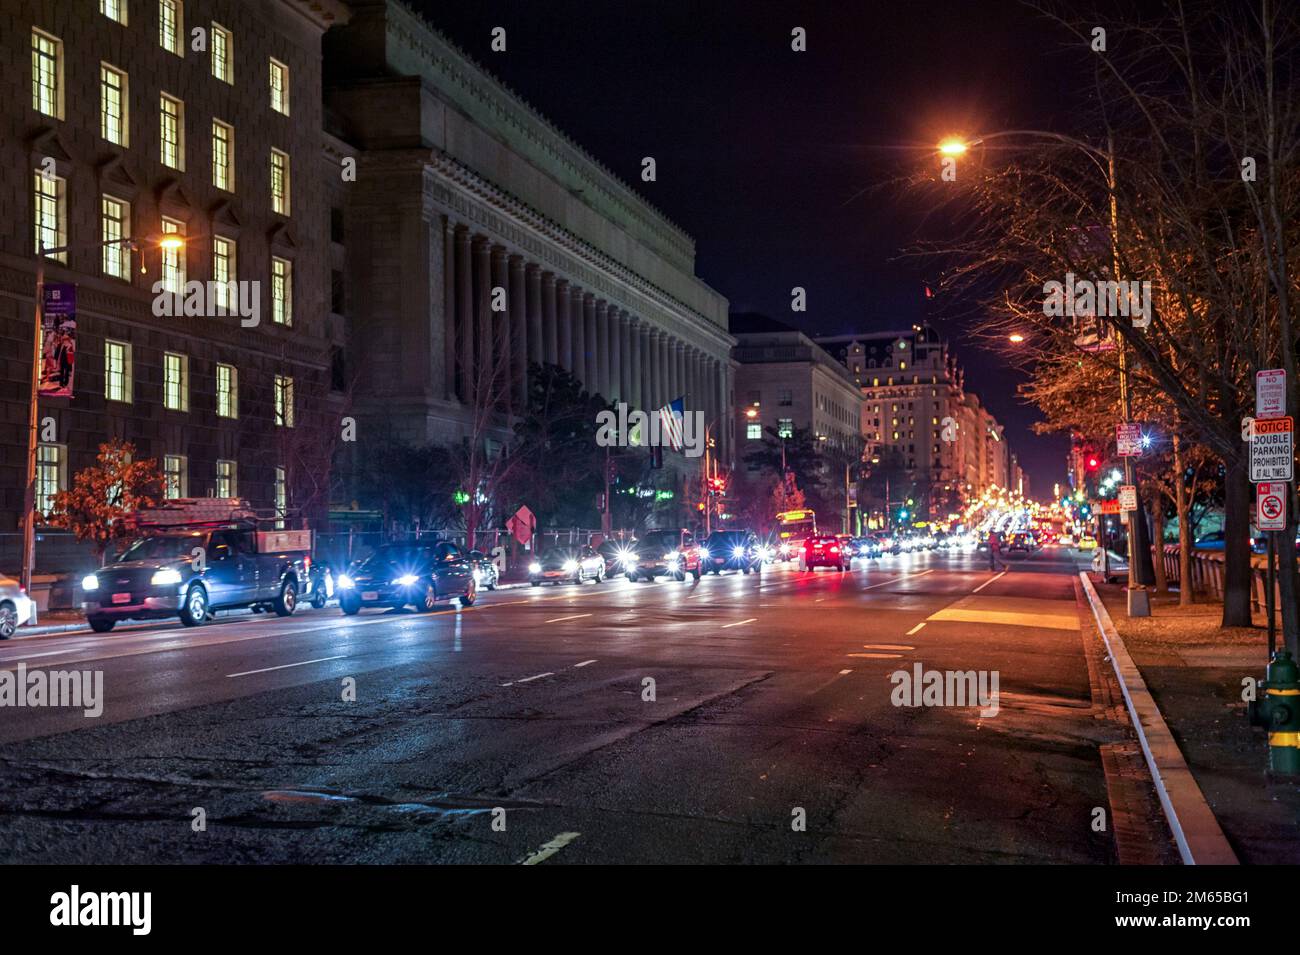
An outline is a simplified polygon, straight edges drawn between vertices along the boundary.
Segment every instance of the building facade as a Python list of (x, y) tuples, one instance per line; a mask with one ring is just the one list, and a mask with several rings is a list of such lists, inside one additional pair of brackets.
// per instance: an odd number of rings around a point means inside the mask
[[(0, 339), (0, 534), (16, 530), (22, 511), (37, 263), (42, 258), (46, 282), (76, 285), (76, 327), (71, 396), (41, 398), (36, 506), (43, 511), (107, 439), (125, 439), (166, 471), (170, 496), (238, 495), (264, 508), (288, 503), (305, 468), (319, 465), (308, 432), (316, 412), (330, 403), (330, 349), (326, 320), (328, 207), (317, 165), (321, 147), (320, 36), (347, 11), (332, 0), (12, 0), (4, 5), (0, 66), (5, 92), (0, 112)], [(162, 250), (158, 238), (172, 232), (184, 236), (183, 250)]]
[[(388, 0), (355, 0), (349, 21), (325, 37), (328, 167), (333, 167), (332, 201), (342, 224), (342, 264), (350, 377), (359, 427), (416, 444), (453, 442), (477, 433), (473, 422), (488, 408), (502, 430), (526, 400), (526, 371), (531, 364), (554, 363), (575, 374), (588, 391), (648, 412), (682, 396), (688, 411), (701, 411), (724, 463), (731, 458), (730, 415), (732, 374), (725, 299), (694, 276), (694, 242), (526, 103), (405, 6)], [(338, 160), (354, 160), (355, 178), (342, 176)]]
[(861, 434), (872, 458), (898, 470), (903, 481), (925, 499), (924, 508), (932, 519), (956, 511), (964, 501), (982, 495), (985, 489), (1010, 487), (1009, 454), (1001, 425), (964, 386), (963, 372), (947, 345), (933, 328), (916, 324), (909, 329), (816, 338), (847, 370), (863, 395)]

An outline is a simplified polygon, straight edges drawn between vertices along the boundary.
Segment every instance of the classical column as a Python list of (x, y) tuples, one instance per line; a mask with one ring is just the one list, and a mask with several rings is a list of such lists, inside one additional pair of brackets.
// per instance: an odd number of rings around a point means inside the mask
[(612, 326), (611, 359), (613, 366), (613, 380), (622, 400), (634, 407), (638, 406), (631, 384), (630, 317), (624, 309), (613, 310), (611, 317)]
[(571, 290), (570, 312), (571, 322), (571, 363), (574, 376), (583, 383), (584, 389), (590, 392), (589, 381), (586, 375), (586, 346), (584, 308), (585, 292), (575, 285)]
[(627, 342), (629, 360), (624, 372), (624, 379), (627, 383), (628, 391), (627, 401), (635, 408), (644, 410), (645, 404), (642, 388), (643, 374), (641, 338), (642, 340), (642, 326), (636, 318), (629, 317), (621, 325), (624, 333), (623, 340)]
[(600, 387), (600, 378), (598, 366), (599, 348), (596, 312), (596, 300), (594, 294), (588, 293), (583, 297), (583, 313), (585, 356), (585, 374), (587, 385), (587, 390), (593, 393), (603, 393)]
[(543, 359), (546, 364), (558, 364), (558, 292), (556, 275), (550, 272), (543, 274), (542, 282), (543, 304), (543, 340), (544, 344)]
[(458, 395), (462, 403), (469, 403), (472, 399), (472, 390), (474, 358), (473, 317), (472, 312), (473, 292), (470, 253), (471, 236), (467, 228), (458, 225), (455, 238), (456, 308), (457, 342), (459, 350), (458, 375)]
[(529, 362), (539, 364), (543, 361), (542, 277), (540, 267), (529, 263), (525, 269), (527, 341), (527, 357)]
[(444, 289), (444, 397), (449, 401), (455, 399), (457, 388), (457, 356), (455, 261), (455, 227), (449, 218), (443, 216), (443, 273), (442, 278)]
[(595, 303), (595, 344), (594, 353), (596, 361), (596, 390), (608, 401), (617, 401), (619, 397), (611, 388), (609, 353), (609, 325), (610, 319), (608, 302), (602, 300)]
[(567, 280), (557, 279), (556, 285), (557, 293), (557, 363), (566, 370), (572, 371), (571, 285)]
[(513, 254), (509, 261), (509, 281), (508, 304), (512, 337), (511, 372), (515, 410), (522, 413), (526, 408), (527, 390), (528, 334), (526, 312), (525, 267), (523, 257)]
[(659, 365), (658, 335), (657, 331), (647, 326), (645, 330), (645, 338), (644, 342), (646, 359), (645, 368), (647, 378), (645, 391), (646, 395), (645, 411), (649, 412), (657, 407), (656, 403), (659, 397), (659, 387), (658, 383)]
[(665, 332), (660, 332), (659, 339), (659, 381), (661, 392), (657, 407), (663, 407), (669, 404), (675, 397), (673, 386), (672, 343), (671, 336)]
[(492, 401), (495, 369), (492, 314), (490, 310), (491, 284), (491, 266), (492, 248), (486, 237), (475, 238), (473, 249), (475, 299), (474, 304), (474, 323), (477, 329), (477, 350), (475, 379), (474, 383), (476, 394), (482, 396), (475, 401), (476, 406)]

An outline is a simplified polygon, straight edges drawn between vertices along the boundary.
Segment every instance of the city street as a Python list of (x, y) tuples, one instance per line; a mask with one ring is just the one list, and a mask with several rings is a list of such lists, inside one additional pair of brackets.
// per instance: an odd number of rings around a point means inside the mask
[[(103, 716), (66, 709), (10, 709), (0, 724), (0, 856), (16, 862), (645, 862), (1104, 863), (1117, 861), (1114, 832), (1091, 827), (1095, 807), (1113, 808), (1101, 747), (1126, 739), (1124, 725), (1108, 716), (1100, 671), (1087, 648), (1096, 633), (1077, 595), (1078, 552), (1050, 547), (994, 575), (985, 555), (926, 552), (856, 562), (849, 573), (768, 567), (761, 575), (706, 576), (699, 581), (528, 587), (483, 594), (473, 608), (447, 607), (431, 614), (373, 610), (345, 618), (332, 606), (285, 619), (240, 616), (191, 630), (173, 624), (21, 639), (0, 646), (0, 667), (103, 670)], [(998, 712), (982, 716), (980, 706), (893, 706), (889, 675), (919, 663), (927, 669), (997, 672)], [(355, 703), (343, 700), (350, 679), (355, 681)]]

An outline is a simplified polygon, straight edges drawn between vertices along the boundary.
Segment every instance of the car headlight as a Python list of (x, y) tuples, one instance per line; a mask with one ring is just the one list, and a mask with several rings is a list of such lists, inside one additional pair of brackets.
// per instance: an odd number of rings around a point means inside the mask
[(400, 586), (410, 586), (416, 583), (419, 578), (413, 574), (405, 574), (395, 579), (393, 583)]
[(578, 563), (574, 560), (566, 560), (563, 565), (563, 570), (567, 573), (575, 573), (578, 569)]
[(670, 562), (676, 561), (680, 555), (675, 551), (673, 552), (669, 552), (664, 555), (664, 560)]
[(173, 585), (180, 584), (182, 580), (181, 574), (178, 569), (169, 568), (156, 571), (151, 578), (151, 585)]
[(634, 568), (638, 566), (639, 562), (639, 558), (634, 554), (629, 554), (628, 556), (621, 558), (623, 565), (628, 568)]
[(92, 574), (84, 577), (81, 583), (83, 591), (95, 591), (98, 587), (98, 581), (97, 576)]
[(733, 548), (733, 557), (739, 558), (743, 558), (745, 555), (745, 550), (742, 546), (738, 546)]
[(340, 589), (350, 589), (354, 588), (355, 584), (352, 578), (346, 574), (340, 574), (335, 581), (336, 587)]
[(698, 551), (700, 558), (705, 560), (709, 559), (711, 555), (709, 550), (705, 547), (700, 547)]
[(541, 573), (542, 567), (539, 562), (531, 562), (528, 567), (529, 572), (533, 574)]

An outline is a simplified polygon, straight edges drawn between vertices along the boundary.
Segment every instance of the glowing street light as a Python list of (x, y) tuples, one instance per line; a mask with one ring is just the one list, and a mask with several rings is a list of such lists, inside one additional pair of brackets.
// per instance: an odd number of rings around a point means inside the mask
[(953, 156), (956, 155), (961, 155), (968, 151), (968, 144), (962, 140), (954, 138), (943, 141), (939, 145), (939, 150), (941, 154)]

